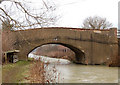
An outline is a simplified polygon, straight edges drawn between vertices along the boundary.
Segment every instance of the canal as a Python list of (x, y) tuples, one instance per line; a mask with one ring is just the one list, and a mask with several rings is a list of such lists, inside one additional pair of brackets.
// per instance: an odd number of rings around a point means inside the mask
[[(50, 60), (51, 61), (47, 68), (46, 69), (47, 73), (50, 73), (53, 67), (55, 67), (56, 71), (57, 72), (53, 74), (56, 75), (57, 73), (57, 81), (60, 83), (118, 83), (118, 68), (116, 67), (111, 67), (100, 65), (82, 65), (78, 64), (70, 63), (70, 61), (62, 59), (50, 58), (49, 57), (47, 58), (43, 56), (33, 55), (34, 57), (38, 57), (36, 58), (35, 58), (36, 60), (39, 56), (40, 57), (43, 59), (41, 60), (45, 62)], [(52, 73), (51, 75), (53, 75)], [(60, 62), (57, 62), (58, 61)]]
[[(59, 74), (60, 72), (59, 81), (61, 83), (118, 83), (118, 68), (116, 67), (98, 66), (84, 65), (73, 64), (65, 65), (61, 64), (63, 65), (58, 65), (58, 64), (54, 66)], [(52, 68), (54, 65), (51, 64), (50, 66), (49, 64), (49, 68)], [(46, 70), (49, 72), (49, 69)]]

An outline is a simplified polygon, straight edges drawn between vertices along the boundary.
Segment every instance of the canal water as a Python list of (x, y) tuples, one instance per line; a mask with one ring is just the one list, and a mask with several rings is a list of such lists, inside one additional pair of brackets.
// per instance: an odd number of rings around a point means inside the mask
[[(56, 64), (58, 65), (55, 65), (55, 67), (57, 71), (60, 75), (61, 76), (56, 76), (60, 78), (59, 79), (58, 81), (61, 83), (118, 83), (118, 68), (116, 67), (98, 66), (86, 65), (71, 64), (65, 65)], [(51, 70), (54, 65), (51, 64), (51, 65), (47, 68), (51, 68)], [(46, 70), (49, 72), (50, 72), (49, 69)]]
[[(53, 68), (54, 66), (56, 71), (50, 74), (53, 76), (54, 73), (54, 76), (57, 76), (57, 82), (62, 83), (118, 83), (118, 68), (116, 67), (110, 67), (98, 65), (82, 65), (71, 63), (69, 61), (61, 59), (60, 58), (59, 63), (57, 62), (58, 60), (51, 58), (50, 58), (52, 62), (50, 62), (50, 63), (46, 69), (47, 73), (49, 73), (53, 70), (51, 69), (55, 69)], [(46, 61), (46, 57), (45, 59), (43, 59), (41, 60)], [(38, 56), (36, 57), (40, 57), (42, 56)], [(44, 58), (43, 55), (42, 57)], [(47, 60), (49, 60), (48, 58)], [(54, 60), (54, 64), (53, 62)]]

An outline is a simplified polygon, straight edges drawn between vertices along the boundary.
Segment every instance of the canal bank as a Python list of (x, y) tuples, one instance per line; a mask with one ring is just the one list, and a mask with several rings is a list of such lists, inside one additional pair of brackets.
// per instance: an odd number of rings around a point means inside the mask
[[(61, 60), (60, 59), (61, 63), (53, 62), (55, 63), (50, 63), (46, 69), (45, 68), (46, 73), (50, 73), (52, 67), (55, 67), (57, 75), (58, 74), (60, 75), (55, 78), (57, 78), (59, 82), (57, 83), (118, 83), (118, 67), (110, 67), (102, 65), (83, 65), (71, 63), (65, 64), (67, 63), (63, 61), (65, 60)], [(30, 76), (30, 72), (32, 68), (31, 66), (33, 66), (33, 62), (27, 61), (20, 61), (18, 62), (13, 64), (9, 64), (3, 65), (3, 66), (2, 72), (3, 71), (2, 75), (3, 73), (2, 80), (3, 78), (2, 82), (5, 83), (30, 83), (29, 79), (27, 78)], [(48, 57), (47, 61), (49, 59)], [(39, 64), (38, 66), (40, 66)], [(53, 75), (52, 73), (51, 75)], [(44, 60), (43, 61), (44, 63)]]
[(27, 61), (20, 61), (16, 63), (12, 63), (4, 64), (2, 67), (2, 83), (29, 83), (29, 81), (28, 81), (24, 78), (29, 76), (30, 66), (31, 66), (31, 62)]
[[(50, 73), (49, 72), (50, 68), (51, 68), (55, 65), (55, 67), (57, 71), (57, 73), (60, 73), (59, 78), (59, 83), (118, 83), (118, 68), (116, 67), (110, 67), (98, 65), (81, 65), (70, 63), (72, 64), (65, 65), (61, 64), (49, 64), (48, 69), (47, 67), (46, 72)], [(1, 82), (6, 83), (30, 83), (30, 81), (26, 79), (30, 74), (29, 75), (30, 69), (30, 65), (29, 61), (27, 64), (21, 64), (25, 61), (18, 62), (19, 64), (19, 66), (16, 62), (14, 65), (9, 65), (9, 69), (5, 69), (7, 68), (7, 66), (3, 66), (3, 81)]]
[[(57, 62), (55, 57), (54, 59), (54, 61), (52, 57), (52, 61), (54, 62), (50, 62), (50, 65), (49, 63), (47, 70), (46, 68), (46, 73), (49, 73), (51, 71), (52, 67), (55, 67), (57, 71), (57, 74), (61, 74), (60, 75), (56, 77), (59, 77), (59, 83), (118, 83), (118, 67), (110, 67), (103, 65), (83, 65), (71, 63), (67, 63), (67, 64), (63, 61), (65, 60), (58, 60), (61, 62)], [(40, 57), (41, 59), (41, 56), (35, 55), (35, 57), (39, 58)], [(43, 62), (46, 62), (46, 59), (42, 59)], [(47, 61), (49, 61), (49, 58), (51, 61), (51, 58), (48, 57)]]

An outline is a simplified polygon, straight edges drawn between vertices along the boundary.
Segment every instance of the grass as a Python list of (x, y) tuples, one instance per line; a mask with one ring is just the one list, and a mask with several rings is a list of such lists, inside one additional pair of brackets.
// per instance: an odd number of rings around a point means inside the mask
[[(38, 61), (30, 60), (28, 61), (20, 61), (16, 63), (14, 63), (4, 64), (2, 67), (2, 83), (46, 83), (44, 82), (49, 83), (56, 83), (57, 76), (56, 73), (57, 75), (56, 71), (57, 72), (55, 67), (52, 67), (49, 72), (46, 72), (47, 68), (48, 70), (48, 64), (50, 63), (46, 64), (45, 64), (39, 60)], [(59, 79), (59, 76), (58, 77)]]
[(29, 75), (29, 71), (31, 64), (31, 62), (29, 61), (20, 61), (16, 63), (11, 63), (3, 65), (2, 68), (2, 82), (5, 83), (21, 83), (26, 81), (27, 82), (25, 79), (25, 77)]

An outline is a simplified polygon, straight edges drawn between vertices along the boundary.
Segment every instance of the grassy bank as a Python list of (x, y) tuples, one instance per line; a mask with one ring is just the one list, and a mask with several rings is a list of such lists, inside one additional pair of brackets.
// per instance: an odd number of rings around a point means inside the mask
[(20, 61), (16, 63), (11, 63), (3, 65), (2, 70), (2, 82), (5, 83), (25, 83), (30, 82), (26, 80), (25, 77), (29, 76), (29, 71), (31, 64), (31, 62), (29, 61)]
[(58, 82), (57, 78), (59, 78), (59, 75), (57, 75), (57, 71), (55, 67), (56, 66), (51, 67), (48, 73), (47, 70), (50, 68), (48, 67), (49, 63), (45, 64), (45, 63), (39, 60), (35, 61), (30, 60), (32, 61), (30, 61), (20, 61), (16, 63), (14, 63), (4, 64), (2, 68), (2, 83), (45, 83), (45, 82), (49, 83), (53, 83)]

